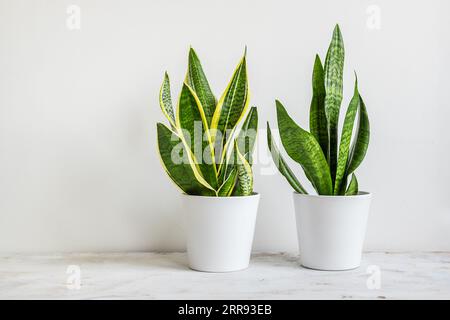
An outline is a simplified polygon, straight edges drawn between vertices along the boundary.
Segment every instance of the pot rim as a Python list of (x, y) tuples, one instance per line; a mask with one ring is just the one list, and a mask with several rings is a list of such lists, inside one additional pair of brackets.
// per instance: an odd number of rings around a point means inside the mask
[(196, 198), (215, 199), (219, 200), (226, 199), (241, 199), (256, 198), (260, 197), (260, 194), (256, 192), (254, 192), (250, 195), (246, 196), (230, 196), (226, 197), (212, 196), (192, 195), (184, 193), (180, 194), (184, 197), (190, 198), (188, 197)]
[(308, 197), (311, 198), (327, 198), (342, 199), (361, 198), (371, 198), (372, 194), (372, 193), (365, 191), (359, 191), (357, 195), (349, 195), (351, 196), (343, 195), (327, 195), (307, 194), (302, 194), (295, 191), (293, 191), (294, 196)]

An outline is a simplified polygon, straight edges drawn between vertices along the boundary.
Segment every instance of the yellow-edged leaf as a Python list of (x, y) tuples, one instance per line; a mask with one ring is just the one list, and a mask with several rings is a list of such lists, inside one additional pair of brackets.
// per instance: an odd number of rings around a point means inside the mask
[(194, 165), (190, 162), (189, 157), (190, 152), (185, 148), (181, 138), (178, 134), (159, 122), (157, 125), (157, 144), (161, 162), (164, 169), (171, 179), (181, 190), (187, 194), (198, 195), (206, 195), (210, 196), (215, 195), (215, 192), (205, 187), (203, 183), (199, 181), (199, 175)]
[(252, 169), (250, 165), (242, 154), (239, 150), (237, 144), (235, 144), (235, 148), (237, 157), (237, 164), (238, 178), (237, 182), (236, 195), (245, 196), (251, 195), (253, 192), (253, 176)]
[(202, 106), (195, 92), (185, 82), (180, 95), (179, 104), (177, 110), (176, 124), (179, 129), (180, 133), (183, 137), (188, 149), (191, 150), (192, 156), (203, 177), (211, 188), (216, 189), (218, 186), (216, 165), (214, 159), (214, 151), (208, 126)]
[(217, 101), (212, 92), (206, 77), (199, 59), (196, 53), (192, 47), (189, 49), (188, 70), (186, 76), (186, 82), (194, 91), (197, 95), (204, 109), (205, 117), (208, 124), (210, 124), (214, 113)]
[(165, 72), (164, 79), (160, 89), (159, 98), (160, 106), (163, 113), (171, 124), (172, 129), (175, 129), (176, 126), (175, 121), (175, 116), (172, 103), (170, 85), (170, 81), (167, 72)]
[(222, 164), (228, 148), (232, 141), (232, 137), (237, 125), (244, 115), (249, 105), (249, 95), (246, 64), (246, 57), (244, 55), (234, 72), (231, 80), (227, 86), (218, 103), (215, 110), (211, 124), (211, 130), (216, 152), (220, 151), (220, 156), (216, 155)]

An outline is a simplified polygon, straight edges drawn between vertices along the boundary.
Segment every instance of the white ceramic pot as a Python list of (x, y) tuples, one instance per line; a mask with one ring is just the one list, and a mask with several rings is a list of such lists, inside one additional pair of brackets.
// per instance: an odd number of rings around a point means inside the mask
[(371, 193), (361, 192), (354, 196), (326, 196), (306, 195), (297, 193), (293, 194), (296, 219), (301, 264), (308, 268), (323, 270), (344, 270), (356, 268), (360, 265), (371, 199)]
[(187, 231), (187, 249), (190, 268), (200, 271), (213, 272), (228, 272), (240, 270), (247, 268), (249, 264), (259, 200), (259, 193), (250, 196), (234, 197), (211, 197), (183, 195), (183, 207), (185, 211)]

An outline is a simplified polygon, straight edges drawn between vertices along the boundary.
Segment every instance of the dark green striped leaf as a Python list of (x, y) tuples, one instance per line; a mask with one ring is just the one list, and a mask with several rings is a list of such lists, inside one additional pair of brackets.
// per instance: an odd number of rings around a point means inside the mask
[(183, 142), (177, 134), (161, 123), (157, 123), (158, 150), (160, 155), (161, 161), (166, 172), (176, 185), (186, 194), (210, 196), (215, 195), (214, 191), (208, 189), (198, 181), (188, 158), (187, 151), (184, 147)]
[(253, 175), (252, 170), (250, 165), (245, 158), (241, 153), (238, 148), (235, 142), (235, 149), (237, 161), (236, 168), (237, 166), (237, 184), (234, 195), (243, 196), (247, 196), (253, 194)]
[(349, 185), (345, 193), (346, 196), (357, 195), (358, 193), (358, 182), (355, 174), (352, 174), (352, 177)]
[(227, 87), (218, 102), (211, 124), (211, 130), (213, 138), (218, 131), (217, 139), (215, 139), (215, 150), (221, 151), (219, 159), (222, 161), (225, 156), (228, 145), (232, 143), (231, 139), (237, 124), (243, 116), (248, 106), (249, 99), (248, 88), (246, 64), (246, 57), (244, 55), (236, 69)]
[[(252, 107), (249, 112), (242, 126), (236, 139), (235, 139), (237, 144), (240, 151), (244, 156), (249, 164), (252, 165), (252, 156), (257, 135), (258, 121), (258, 115), (256, 107)], [(223, 181), (223, 178), (228, 176), (229, 172), (233, 168), (236, 161), (235, 149), (233, 148), (228, 156), (224, 157), (224, 161), (222, 162), (219, 168), (219, 181)]]
[(346, 172), (347, 176), (356, 170), (363, 160), (367, 151), (368, 146), (370, 138), (370, 126), (367, 112), (366, 107), (362, 98), (360, 94), (359, 96), (360, 104), (358, 122), (357, 121), (356, 137), (352, 145), (351, 149), (347, 168)]
[(324, 73), (320, 57), (316, 55), (313, 72), (312, 81), (313, 94), (311, 103), (310, 108), (310, 131), (319, 143), (325, 156), (328, 152), (328, 133), (327, 120), (325, 110), (325, 94)]
[(232, 193), (236, 184), (237, 174), (237, 167), (234, 167), (229, 174), (217, 192), (218, 196), (230, 196)]
[(193, 90), (197, 95), (203, 107), (207, 123), (210, 125), (214, 112), (216, 105), (216, 100), (210, 88), (209, 84), (205, 75), (199, 59), (196, 53), (193, 48), (190, 48), (189, 53), (188, 65), (188, 69), (186, 77), (186, 82)]
[(350, 146), (356, 115), (360, 104), (358, 89), (357, 84), (357, 77), (355, 80), (354, 94), (351, 100), (348, 108), (346, 114), (344, 122), (339, 148), (339, 152), (338, 163), (335, 182), (334, 187), (334, 194), (337, 195), (345, 191), (345, 185), (343, 190), (341, 192), (341, 184), (343, 180), (350, 173), (346, 173), (346, 167), (348, 163)]
[(275, 141), (273, 141), (272, 136), (271, 130), (268, 121), (267, 124), (267, 139), (269, 151), (271, 152), (272, 158), (276, 166), (282, 175), (286, 178), (288, 182), (293, 188), (297, 193), (307, 194), (306, 190), (303, 187), (289, 167), (281, 155)]
[(289, 116), (282, 104), (276, 100), (278, 125), (283, 146), (290, 157), (301, 165), (304, 170), (306, 175), (313, 185), (319, 195), (332, 195), (332, 183), (328, 164), (319, 144), (313, 135), (299, 127)]
[(175, 115), (173, 109), (172, 101), (171, 97), (170, 82), (168, 74), (167, 75), (167, 71), (164, 76), (164, 78), (163, 82), (161, 86), (159, 98), (160, 106), (161, 108), (163, 113), (169, 121), (173, 130), (175, 127)]
[(336, 25), (330, 45), (326, 57), (324, 70), (325, 76), (325, 88), (326, 92), (325, 101), (325, 110), (327, 118), (329, 134), (329, 148), (327, 156), (328, 162), (330, 167), (330, 171), (333, 183), (336, 175), (337, 159), (338, 131), (339, 112), (343, 94), (343, 81), (344, 55), (344, 46), (342, 36), (338, 25)]
[(216, 189), (218, 186), (217, 176), (212, 146), (210, 139), (203, 108), (198, 98), (193, 90), (184, 82), (181, 93), (178, 108), (177, 121), (178, 126), (181, 130), (185, 140), (190, 149), (199, 168), (203, 176), (212, 188)]
[(252, 107), (249, 112), (243, 124), (237, 137), (237, 144), (240, 151), (244, 156), (251, 166), (252, 163), (252, 156), (256, 139), (257, 134), (258, 122), (258, 115), (256, 107)]

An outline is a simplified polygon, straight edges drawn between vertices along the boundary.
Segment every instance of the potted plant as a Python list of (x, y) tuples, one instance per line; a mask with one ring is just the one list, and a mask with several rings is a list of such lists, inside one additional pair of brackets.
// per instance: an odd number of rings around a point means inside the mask
[(273, 159), (280, 172), (295, 190), (293, 194), (301, 262), (304, 267), (325, 270), (342, 270), (355, 268), (360, 265), (361, 255), (371, 199), (371, 193), (359, 191), (355, 171), (364, 159), (369, 141), (369, 120), (364, 102), (359, 92), (356, 78), (353, 96), (347, 109), (338, 147), (338, 121), (343, 92), (344, 47), (341, 33), (338, 25), (336, 25), (323, 67), (320, 58), (316, 54), (312, 78), (313, 95), (310, 107), (310, 133), (297, 125), (288, 114), (282, 103), (276, 100), (277, 120), (282, 144), (288, 155), (299, 164), (318, 195), (309, 195), (282, 157), (270, 131), (269, 122), (267, 130), (268, 145)]
[[(256, 106), (249, 109), (249, 99), (246, 60), (246, 53), (241, 59), (220, 99), (217, 101), (211, 90), (196, 52), (191, 48), (189, 52), (187, 75), (182, 87), (176, 112), (172, 105), (169, 77), (166, 72), (160, 92), (160, 102), (161, 108), (169, 123), (169, 127), (159, 122), (157, 128), (158, 149), (163, 167), (171, 179), (183, 193), (183, 207), (187, 228), (187, 248), (190, 267), (195, 270), (213, 272), (224, 272), (240, 270), (248, 267), (252, 244), (259, 197), (253, 190), (252, 157), (256, 136), (258, 118)], [(239, 130), (236, 129), (247, 112), (246, 118)]]

